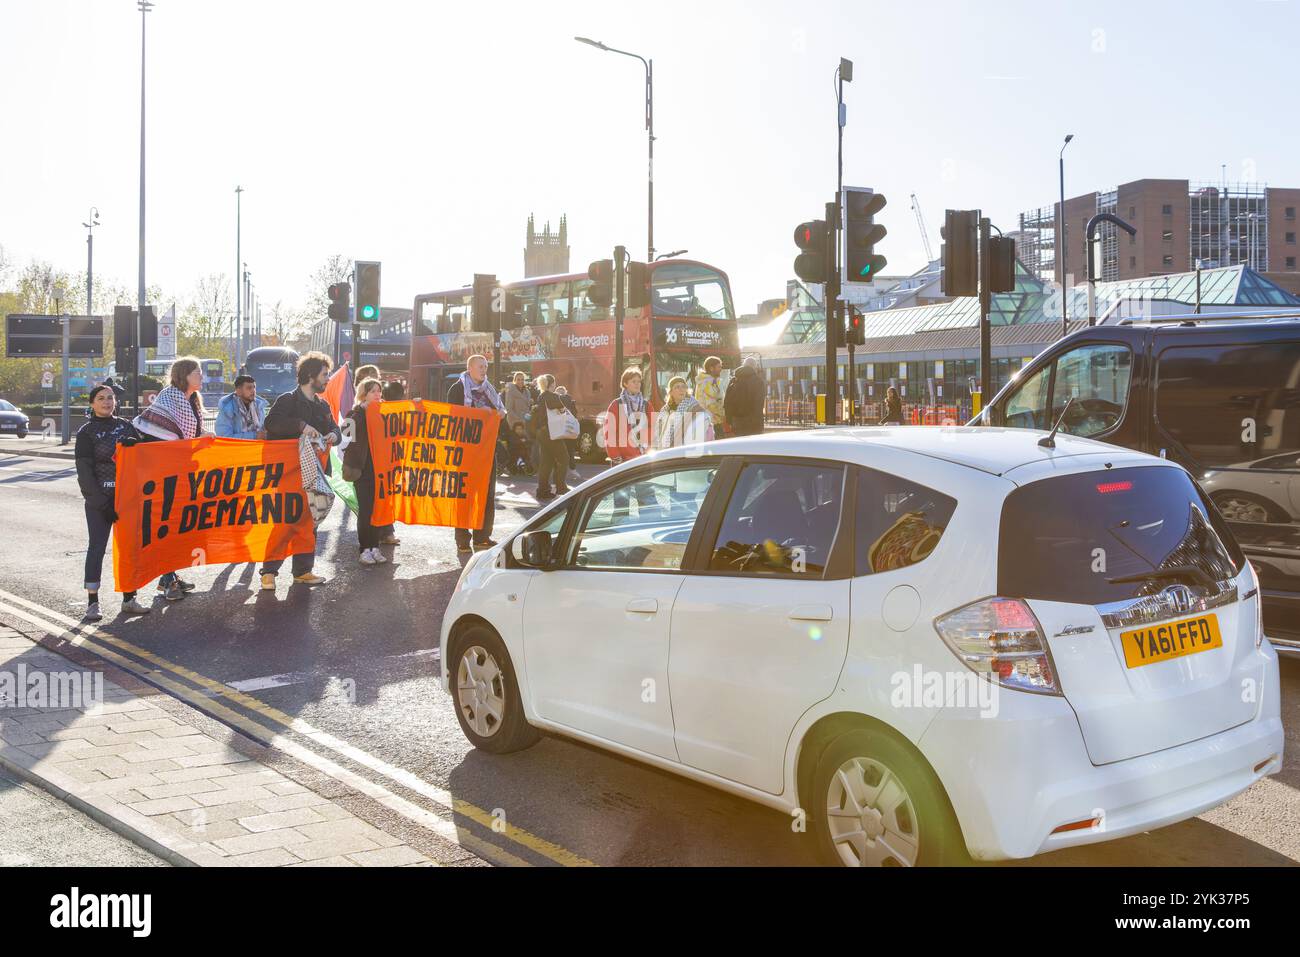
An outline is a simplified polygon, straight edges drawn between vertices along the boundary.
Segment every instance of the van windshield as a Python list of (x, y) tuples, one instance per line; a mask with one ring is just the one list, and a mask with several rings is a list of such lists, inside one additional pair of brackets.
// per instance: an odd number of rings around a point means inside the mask
[(1013, 492), (1004, 502), (999, 543), (998, 592), (1000, 596), (1097, 605), (1154, 594), (1175, 583), (1199, 587), (1235, 578), (1244, 563), (1239, 548), (1218, 514), (1183, 470), (1170, 467), (1155, 466), (1058, 476), (1029, 484)]

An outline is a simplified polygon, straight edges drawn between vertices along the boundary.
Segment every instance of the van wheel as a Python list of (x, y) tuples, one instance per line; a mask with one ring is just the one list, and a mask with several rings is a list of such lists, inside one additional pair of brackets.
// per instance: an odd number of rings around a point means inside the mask
[(894, 866), (928, 866), (969, 863), (959, 826), (938, 781), (917, 756), (891, 735), (875, 729), (856, 729), (837, 736), (822, 753), (813, 776), (811, 818), (820, 856), (830, 865), (869, 867)]
[(477, 624), (458, 635), (451, 646), (451, 690), (458, 720), (466, 737), (476, 748), (498, 754), (509, 753), (526, 749), (537, 743), (541, 735), (525, 718), (515, 673), (504, 643), (493, 630)]
[(1211, 499), (1227, 521), (1258, 524), (1290, 522), (1291, 518), (1269, 500), (1251, 493), (1233, 490), (1224, 490), (1212, 494)]

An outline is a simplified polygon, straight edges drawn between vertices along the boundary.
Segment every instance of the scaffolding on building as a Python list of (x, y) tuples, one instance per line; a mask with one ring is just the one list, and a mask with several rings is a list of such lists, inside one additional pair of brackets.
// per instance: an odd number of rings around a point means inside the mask
[(1225, 267), (1244, 264), (1256, 272), (1268, 272), (1269, 265), (1267, 184), (1255, 183), (1213, 184), (1201, 183), (1190, 186), (1189, 207), (1189, 226), (1191, 261), (1207, 268)]
[(1046, 206), (1020, 214), (1017, 236), (1017, 256), (1023, 265), (1036, 277), (1046, 282), (1054, 281), (1056, 264), (1056, 206)]

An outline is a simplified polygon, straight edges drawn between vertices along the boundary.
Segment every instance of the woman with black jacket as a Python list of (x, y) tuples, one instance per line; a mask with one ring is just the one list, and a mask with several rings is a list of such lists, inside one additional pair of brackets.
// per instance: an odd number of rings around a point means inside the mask
[[(88, 530), (88, 546), (84, 570), (84, 578), (88, 601), (85, 620), (100, 621), (99, 591), (103, 560), (112, 527), (117, 519), (115, 508), (115, 454), (119, 444), (133, 445), (139, 438), (139, 434), (130, 422), (115, 415), (117, 405), (114, 391), (110, 385), (101, 384), (90, 391), (89, 420), (78, 430), (75, 442), (75, 457), (79, 486), (85, 500), (85, 512)], [(123, 593), (122, 612), (129, 614), (146, 614), (150, 608), (139, 603), (136, 591)]]
[(373, 468), (368, 439), (366, 406), (382, 399), (382, 385), (378, 379), (368, 378), (358, 384), (356, 390), (357, 404), (347, 417), (352, 423), (352, 437), (343, 455), (344, 478), (352, 480), (356, 492), (358, 505), (357, 528), (361, 564), (372, 565), (387, 563), (388, 559), (380, 552), (381, 530), (371, 524), (376, 492)]

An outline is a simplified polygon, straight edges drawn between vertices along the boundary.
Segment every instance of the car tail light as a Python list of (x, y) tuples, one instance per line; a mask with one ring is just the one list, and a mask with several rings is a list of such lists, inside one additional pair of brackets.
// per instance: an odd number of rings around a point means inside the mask
[(1262, 645), (1264, 639), (1263, 616), (1263, 597), (1258, 574), (1251, 563), (1247, 560), (1246, 565), (1250, 575), (1250, 588), (1247, 595), (1254, 595), (1255, 609), (1255, 646), (1258, 650)]
[(1060, 695), (1060, 691), (1044, 635), (1030, 607), (1023, 600), (993, 597), (958, 609), (936, 620), (935, 627), (941, 637), (963, 663), (974, 671), (1003, 686), (1017, 690)]

